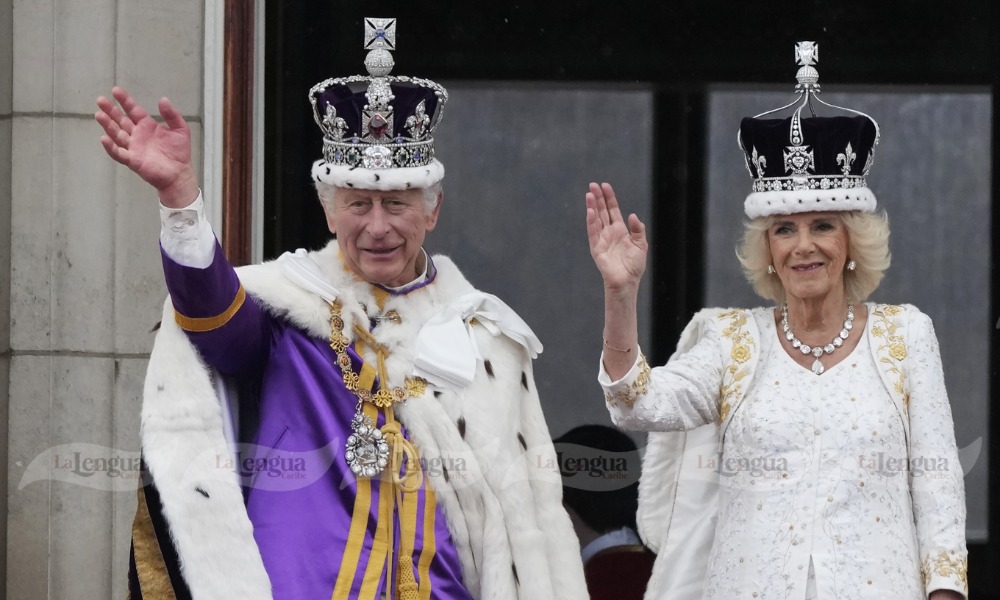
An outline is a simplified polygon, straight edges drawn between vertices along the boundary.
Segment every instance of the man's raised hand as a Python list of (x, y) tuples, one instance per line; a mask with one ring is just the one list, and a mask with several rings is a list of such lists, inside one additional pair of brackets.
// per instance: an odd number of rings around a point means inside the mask
[(99, 111), (95, 113), (95, 118), (105, 131), (100, 140), (110, 158), (126, 166), (158, 191), (161, 203), (170, 208), (184, 208), (198, 197), (198, 182), (193, 168), (190, 129), (178, 110), (165, 98), (159, 99), (158, 108), (164, 122), (159, 124), (125, 89), (116, 86), (112, 90), (114, 101), (103, 96), (97, 99)]

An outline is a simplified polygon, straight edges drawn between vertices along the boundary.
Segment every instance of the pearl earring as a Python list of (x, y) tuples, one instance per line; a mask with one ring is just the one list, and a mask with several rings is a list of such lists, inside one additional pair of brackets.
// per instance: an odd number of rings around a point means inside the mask
[(857, 265), (856, 261), (852, 259), (847, 263), (846, 268), (848, 271), (852, 271), (856, 270)]
[(776, 272), (775, 267), (774, 269), (773, 265), (768, 265), (767, 269), (767, 273), (770, 274), (775, 274)]

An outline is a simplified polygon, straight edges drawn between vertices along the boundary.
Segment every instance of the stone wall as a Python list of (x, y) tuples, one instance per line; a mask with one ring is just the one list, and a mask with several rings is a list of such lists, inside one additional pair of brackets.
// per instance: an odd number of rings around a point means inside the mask
[(123, 483), (101, 471), (87, 477), (72, 473), (65, 460), (127, 456), (138, 451), (141, 381), (165, 293), (159, 266), (157, 203), (151, 189), (106, 157), (99, 143), (100, 130), (93, 119), (96, 98), (118, 82), (155, 110), (157, 98), (167, 94), (190, 120), (197, 148), (201, 142), (204, 8), (202, 0), (0, 0), (0, 64), (11, 66), (11, 77), (0, 77), (0, 353), (0, 403), (8, 418), (7, 439), (0, 445), (7, 463), (6, 500), (6, 598), (17, 599), (125, 597), (129, 529), (135, 501), (133, 491), (111, 491)]

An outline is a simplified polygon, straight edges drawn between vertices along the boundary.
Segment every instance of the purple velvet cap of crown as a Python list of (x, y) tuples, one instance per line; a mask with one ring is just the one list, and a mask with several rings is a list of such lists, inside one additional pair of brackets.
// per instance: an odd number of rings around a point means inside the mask
[(744, 151), (747, 167), (754, 180), (752, 193), (746, 198), (745, 209), (747, 216), (754, 217), (803, 212), (848, 210), (875, 211), (876, 200), (865, 179), (872, 165), (877, 135), (875, 124), (870, 118), (862, 116), (806, 117), (799, 122), (799, 144), (791, 142), (794, 118), (776, 119), (744, 118), (739, 131), (740, 144)]
[[(367, 89), (367, 81), (359, 81), (352, 84), (333, 84), (319, 94), (317, 103), (320, 114), (326, 114), (327, 106), (332, 105), (338, 116), (344, 119), (346, 127), (343, 139), (348, 140), (353, 136), (362, 137), (368, 133), (364, 116), (364, 109), (368, 102), (366, 95)], [(420, 102), (424, 101), (424, 109), (432, 124), (436, 124), (437, 114), (440, 101), (433, 88), (397, 81), (390, 84), (394, 98), (392, 102), (393, 116), (392, 130), (398, 135), (405, 134), (407, 119), (414, 115)]]
[[(849, 167), (846, 175), (865, 176), (868, 157), (873, 153), (876, 136), (875, 127), (871, 119), (860, 116), (807, 117), (801, 120), (802, 144), (812, 150), (815, 165), (809, 171), (810, 176), (840, 177), (844, 175), (845, 161)], [(743, 119), (740, 128), (741, 143), (747, 153), (746, 157), (751, 174), (755, 179), (787, 177), (791, 172), (785, 168), (784, 157), (790, 144), (789, 135), (792, 118), (778, 119), (757, 119), (748, 117)], [(752, 161), (753, 148), (766, 159), (766, 165), (759, 165)], [(849, 144), (855, 158), (845, 157), (845, 150)]]

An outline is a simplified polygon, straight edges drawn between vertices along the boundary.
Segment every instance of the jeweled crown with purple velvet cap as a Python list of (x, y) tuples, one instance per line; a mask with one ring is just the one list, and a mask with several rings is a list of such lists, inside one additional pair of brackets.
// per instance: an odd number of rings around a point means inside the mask
[[(813, 42), (797, 42), (795, 49), (798, 65), (796, 92), (800, 97), (788, 105), (743, 119), (739, 130), (738, 141), (745, 155), (747, 168), (754, 180), (753, 187), (744, 204), (745, 212), (750, 218), (804, 212), (857, 210), (874, 213), (876, 206), (876, 197), (867, 186), (867, 177), (873, 164), (875, 147), (880, 139), (878, 123), (868, 115), (855, 110), (833, 105), (819, 99), (818, 72), (813, 65), (818, 61), (818, 45)], [(848, 112), (852, 116), (818, 117), (813, 110), (812, 100), (829, 107)], [(761, 118), (795, 106), (792, 116), (784, 119)], [(809, 108), (809, 115), (803, 118), (802, 111)]]
[(390, 75), (394, 62), (391, 52), (396, 47), (396, 19), (365, 18), (364, 48), (369, 50), (364, 62), (369, 74), (327, 79), (311, 87), (309, 94), (315, 120), (323, 133), (323, 158), (313, 163), (313, 180), (341, 187), (387, 190), (427, 188), (444, 178), (444, 167), (435, 157), (433, 131), (440, 122), (448, 95), (442, 86), (432, 81), (413, 77)]

